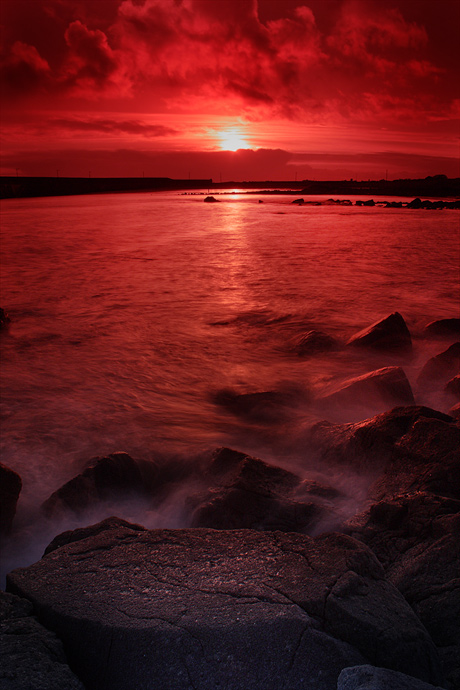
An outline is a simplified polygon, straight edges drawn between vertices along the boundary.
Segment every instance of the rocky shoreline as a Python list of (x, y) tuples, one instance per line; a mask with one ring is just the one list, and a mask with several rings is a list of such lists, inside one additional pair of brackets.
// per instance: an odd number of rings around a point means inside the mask
[[(232, 448), (219, 448), (202, 455), (194, 464), (165, 465), (137, 460), (122, 452), (93, 459), (83, 471), (58, 489), (42, 504), (42, 514), (51, 520), (62, 514), (84, 515), (87, 509), (114, 497), (132, 495), (160, 504), (180, 487), (189, 487), (183, 509), (189, 529), (150, 530), (115, 517), (56, 536), (39, 562), (8, 574), (6, 592), (0, 592), (1, 689), (84, 688), (88, 690), (253, 688), (263, 690), (335, 690), (460, 688), (460, 456), (458, 319), (447, 319), (427, 325), (427, 337), (441, 337), (440, 352), (419, 371), (419, 378), (444, 391), (453, 404), (448, 414), (418, 404), (401, 366), (391, 366), (348, 381), (310, 403), (319, 411), (324, 403), (351, 406), (362, 397), (375, 396), (377, 415), (355, 422), (316, 421), (296, 428), (308, 456), (321, 466), (367, 479), (365, 508), (343, 520), (340, 489), (331, 482), (314, 480)], [(312, 331), (298, 343), (299, 356), (308, 357), (340, 347), (369, 349), (409, 357), (413, 342), (404, 320), (397, 312), (359, 332), (344, 344)], [(244, 396), (223, 390), (214, 402), (240, 418), (270, 425), (289, 405), (279, 391), (266, 391)], [(14, 512), (20, 489), (20, 477), (2, 466), (1, 516), (4, 544), (14, 537)]]

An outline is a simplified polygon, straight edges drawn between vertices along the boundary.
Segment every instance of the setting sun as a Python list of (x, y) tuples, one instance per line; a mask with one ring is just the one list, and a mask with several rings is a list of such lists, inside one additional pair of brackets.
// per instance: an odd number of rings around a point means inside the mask
[(248, 148), (248, 143), (245, 138), (243, 134), (237, 129), (232, 129), (224, 131), (218, 133), (218, 137), (220, 141), (220, 146), (222, 150), (231, 151), (236, 151), (239, 149)]

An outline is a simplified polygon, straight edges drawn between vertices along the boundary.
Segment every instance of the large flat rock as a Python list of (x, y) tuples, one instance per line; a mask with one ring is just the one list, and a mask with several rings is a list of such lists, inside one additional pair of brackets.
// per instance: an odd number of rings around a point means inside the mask
[(63, 641), (70, 664), (89, 690), (176, 689), (290, 690), (308, 688), (335, 690), (341, 668), (366, 664), (393, 669), (435, 684), (443, 684), (436, 649), (422, 624), (396, 588), (385, 580), (381, 565), (368, 547), (349, 536), (334, 533), (314, 538), (294, 533), (199, 529), (173, 530), (136, 530), (109, 520), (106, 526), (80, 532), (78, 539), (64, 543), (30, 567), (16, 570), (8, 576), (7, 589), (31, 600), (42, 623), (56, 632)]

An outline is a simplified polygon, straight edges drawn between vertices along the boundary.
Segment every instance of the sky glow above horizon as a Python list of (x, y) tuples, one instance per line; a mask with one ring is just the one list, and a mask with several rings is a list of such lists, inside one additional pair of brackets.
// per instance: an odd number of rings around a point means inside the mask
[(2, 91), (2, 175), (41, 175), (84, 176), (155, 176), (209, 178), (216, 180), (373, 179), (437, 175), (459, 176), (460, 52), (458, 37), (460, 1), (451, 0), (1, 0), (0, 80)]

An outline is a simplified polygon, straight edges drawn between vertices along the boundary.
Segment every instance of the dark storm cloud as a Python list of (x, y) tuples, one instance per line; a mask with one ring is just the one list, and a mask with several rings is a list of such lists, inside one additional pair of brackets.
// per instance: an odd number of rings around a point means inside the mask
[(118, 120), (95, 118), (87, 120), (77, 119), (56, 118), (46, 123), (46, 126), (76, 132), (97, 132), (105, 134), (131, 134), (151, 138), (169, 136), (177, 134), (177, 130), (161, 125), (151, 125), (135, 120), (126, 120), (122, 121)]

